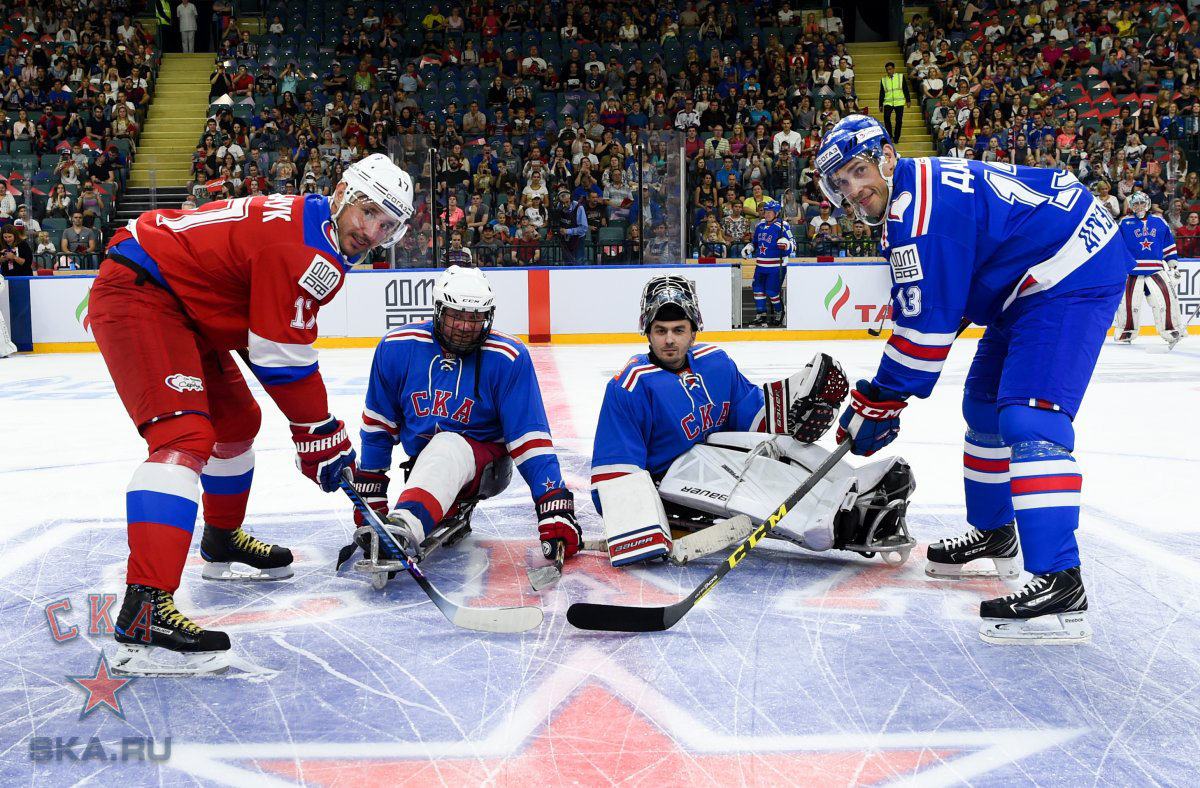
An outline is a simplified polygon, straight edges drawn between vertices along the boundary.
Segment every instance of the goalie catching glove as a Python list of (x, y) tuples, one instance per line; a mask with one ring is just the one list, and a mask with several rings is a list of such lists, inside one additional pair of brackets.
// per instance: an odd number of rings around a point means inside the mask
[(343, 422), (329, 415), (325, 421), (309, 424), (289, 423), (297, 453), (296, 463), (300, 471), (327, 492), (339, 489), (342, 471), (347, 467), (354, 469), (356, 454), (349, 439)]
[(804, 443), (814, 443), (828, 430), (837, 416), (837, 410), (848, 393), (849, 387), (847, 379), (839, 363), (827, 354), (817, 353), (804, 369), (785, 379), (763, 385), (766, 421), (765, 432), (789, 435)]
[(836, 439), (839, 444), (848, 438), (852, 443), (851, 450), (855, 455), (869, 456), (891, 443), (899, 432), (899, 414), (906, 406), (905, 395), (876, 385), (865, 380), (859, 380), (851, 396), (851, 401), (840, 417)]
[(559, 487), (548, 492), (536, 500), (536, 514), (543, 555), (548, 559), (554, 559), (556, 539), (563, 541), (565, 546), (564, 557), (571, 557), (580, 550), (582, 543), (582, 533), (576, 519), (574, 505), (574, 496), (568, 489)]

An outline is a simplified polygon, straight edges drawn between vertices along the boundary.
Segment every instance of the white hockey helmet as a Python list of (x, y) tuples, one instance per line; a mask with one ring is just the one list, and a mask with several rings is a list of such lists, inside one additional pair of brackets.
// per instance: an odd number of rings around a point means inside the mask
[[(682, 276), (674, 274), (666, 274), (651, 278), (644, 287), (641, 299), (639, 329), (642, 334), (647, 334), (653, 322), (657, 319), (687, 319), (693, 324), (693, 330), (698, 331), (704, 329), (694, 282)], [(660, 318), (661, 309), (672, 307), (667, 314), (674, 312), (672, 316)]]
[[(495, 312), (494, 294), (484, 273), (476, 268), (468, 268), (452, 265), (439, 276), (433, 291), (434, 315), (434, 328), (438, 340), (446, 350), (462, 355), (473, 351), (483, 344), (490, 332)], [(447, 329), (445, 312), (447, 308), (464, 312), (477, 313), (483, 316), (478, 329)]]
[(1131, 194), (1128, 200), (1128, 205), (1131, 212), (1139, 219), (1144, 218), (1151, 208), (1151, 201), (1148, 195), (1141, 191), (1136, 191)]
[(414, 213), (413, 202), (413, 184), (410, 176), (383, 154), (375, 153), (352, 164), (344, 171), (340, 183), (346, 183), (344, 198), (334, 208), (331, 218), (335, 226), (338, 218), (346, 206), (356, 201), (367, 200), (375, 204), (396, 222), (396, 226), (379, 246), (389, 249), (401, 240), (408, 228), (408, 223)]

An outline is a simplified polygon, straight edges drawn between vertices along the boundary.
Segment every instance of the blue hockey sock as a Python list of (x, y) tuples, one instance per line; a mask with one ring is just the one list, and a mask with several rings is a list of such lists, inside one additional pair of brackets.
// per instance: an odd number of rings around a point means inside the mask
[(1075, 532), (1078, 526), (1082, 476), (1071, 453), (1075, 441), (1069, 416), (1060, 411), (1018, 405), (1002, 408), (999, 419), (1002, 437), (1011, 446), (1010, 485), (1026, 570), (1036, 574), (1044, 574), (1079, 566), (1080, 561)]
[(1009, 483), (1010, 450), (999, 433), (999, 419), (995, 403), (985, 401), (968, 396), (964, 398), (962, 410), (968, 426), (964, 441), (963, 468), (967, 522), (979, 530), (991, 530), (1012, 522), (1014, 514)]

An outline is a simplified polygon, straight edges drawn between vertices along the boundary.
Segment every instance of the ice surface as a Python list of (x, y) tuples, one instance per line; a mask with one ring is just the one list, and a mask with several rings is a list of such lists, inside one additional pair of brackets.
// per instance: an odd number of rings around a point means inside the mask
[[(994, 647), (976, 637), (978, 600), (1006, 592), (997, 581), (933, 582), (923, 576), (923, 547), (900, 570), (847, 554), (813, 555), (771, 543), (759, 547), (672, 631), (645, 636), (577, 632), (565, 620), (566, 605), (581, 600), (663, 605), (682, 597), (711, 570), (714, 560), (616, 571), (596, 554), (571, 562), (559, 586), (535, 595), (524, 580), (524, 568), (540, 564), (531, 501), (522, 480), (478, 508), (469, 540), (430, 559), (425, 571), (446, 594), (472, 604), (541, 604), (548, 615), (541, 629), (517, 637), (481, 635), (453, 628), (404, 576), (375, 593), (364, 576), (333, 572), (334, 556), (351, 531), (350, 509), (339, 494), (324, 495), (296, 472), (284, 419), (266, 401), (248, 527), (260, 537), (290, 545), (297, 555), (296, 576), (281, 583), (235, 584), (202, 581), (194, 554), (176, 600), (187, 614), (230, 632), (239, 657), (263, 672), (220, 679), (137, 679), (117, 693), (124, 719), (102, 707), (80, 718), (87, 693), (68, 676), (91, 676), (112, 639), (88, 633), (88, 594), (121, 593), (126, 558), (123, 489), (145, 450), (115, 396), (98, 354), (26, 356), (0, 361), (0, 638), (6, 645), (0, 693), (0, 784), (459, 785), (847, 785), (851, 784), (1094, 785), (1193, 784), (1200, 721), (1196, 481), (1200, 467), (1200, 347), (1187, 340), (1170, 354), (1158, 339), (1142, 338), (1131, 347), (1107, 346), (1077, 424), (1077, 457), (1085, 475), (1081, 541), (1096, 641), (1084, 647)], [(962, 531), (960, 386), (975, 342), (957, 342), (935, 395), (908, 407), (894, 451), (910, 461), (918, 480), (909, 526), (922, 543)], [(638, 347), (599, 346), (533, 348), (555, 436), (589, 539), (602, 530), (585, 492), (592, 436), (604, 383)], [(821, 349), (841, 360), (852, 380), (873, 372), (882, 345), (863, 342), (730, 342), (728, 351), (755, 382), (784, 377)], [(371, 350), (323, 350), (320, 361), (335, 413), (357, 428)], [(93, 736), (108, 755), (118, 755), (123, 737), (171, 739), (170, 759), (156, 763), (81, 757)], [(70, 755), (32, 760), (34, 736), (78, 741)], [(59, 601), (59, 628), (79, 627), (76, 638), (54, 641), (46, 607)]]

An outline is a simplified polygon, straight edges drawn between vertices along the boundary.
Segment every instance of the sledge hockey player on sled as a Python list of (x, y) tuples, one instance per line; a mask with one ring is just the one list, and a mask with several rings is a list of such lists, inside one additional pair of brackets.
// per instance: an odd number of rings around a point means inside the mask
[[(582, 542), (574, 511), (574, 498), (563, 481), (531, 357), (522, 341), (493, 329), (495, 298), (486, 277), (479, 269), (451, 266), (440, 275), (433, 290), (434, 319), (398, 327), (383, 337), (374, 355), (363, 414), (361, 462), (354, 474), (353, 487), (366, 504), (387, 520), (388, 528), (415, 562), (424, 559), (432, 549), (457, 542), (470, 531), (470, 515), (479, 500), (498, 494), (508, 486), (514, 465), (530, 486), (544, 555), (551, 558), (560, 548), (564, 557), (575, 555)], [(355, 541), (368, 556), (354, 567), (373, 575), (373, 586), (381, 589), (391, 575), (404, 569), (400, 561), (381, 556), (378, 536), (355, 511)], [(410, 459), (405, 465), (404, 487), (393, 507), (389, 507), (389, 475), (394, 445), (400, 444)], [(355, 545), (347, 545), (339, 556), (339, 566), (353, 554)]]
[[(604, 521), (607, 551), (614, 567), (654, 559), (669, 559), (678, 565), (738, 543), (770, 515), (830, 452), (813, 444), (830, 427), (849, 388), (840, 364), (822, 352), (792, 377), (757, 387), (745, 378), (722, 348), (695, 341), (703, 323), (693, 282), (675, 274), (652, 277), (642, 292), (639, 329), (649, 339), (649, 353), (634, 356), (608, 384), (597, 424), (592, 471), (593, 500)], [(837, 548), (872, 556), (879, 552), (889, 564), (903, 564), (915, 543), (906, 530), (905, 509), (915, 484), (908, 465), (900, 458), (887, 458), (856, 468), (843, 461), (779, 522), (771, 534), (816, 552)], [(697, 532), (673, 541), (672, 529)]]

